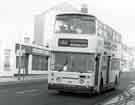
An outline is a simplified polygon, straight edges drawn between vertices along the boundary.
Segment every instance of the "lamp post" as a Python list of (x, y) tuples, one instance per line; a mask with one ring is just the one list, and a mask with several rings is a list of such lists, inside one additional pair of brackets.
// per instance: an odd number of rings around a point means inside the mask
[(25, 48), (21, 50), (22, 52), (22, 57), (24, 57), (23, 60), (23, 79), (24, 81), (25, 71)]
[(21, 68), (21, 54), (22, 56), (21, 51), (21, 44), (19, 44), (19, 62), (17, 63), (19, 63), (18, 76), (18, 80), (22, 79), (21, 78), (20, 76)]
[[(19, 63), (19, 70), (18, 70), (18, 80), (20, 80), (21, 79), (22, 57), (23, 57), (23, 55), (25, 55), (25, 49), (22, 49), (22, 45), (21, 44), (19, 45), (19, 62), (18, 63)], [(23, 79), (24, 79), (24, 70), (23, 70)], [(24, 64), (24, 62), (23, 63)], [(23, 65), (24, 66), (24, 65)], [(23, 69), (24, 69), (24, 68)]]

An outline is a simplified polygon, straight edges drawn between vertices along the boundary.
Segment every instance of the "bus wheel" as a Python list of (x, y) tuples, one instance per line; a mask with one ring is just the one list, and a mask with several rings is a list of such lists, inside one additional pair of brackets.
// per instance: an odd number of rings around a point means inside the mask
[(119, 84), (118, 83), (118, 80), (116, 75), (115, 80), (115, 85)]
[(100, 87), (99, 85), (100, 89), (100, 93), (104, 92), (103, 91), (103, 77), (101, 77), (100, 82)]

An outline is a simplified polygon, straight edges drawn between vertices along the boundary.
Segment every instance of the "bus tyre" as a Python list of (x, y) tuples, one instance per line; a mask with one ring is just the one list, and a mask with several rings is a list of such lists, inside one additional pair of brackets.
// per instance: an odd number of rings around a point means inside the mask
[(115, 85), (118, 85), (118, 80), (116, 75), (115, 80)]
[(103, 77), (101, 77), (100, 82), (100, 87), (99, 85), (100, 89), (100, 93), (102, 93), (103, 89)]

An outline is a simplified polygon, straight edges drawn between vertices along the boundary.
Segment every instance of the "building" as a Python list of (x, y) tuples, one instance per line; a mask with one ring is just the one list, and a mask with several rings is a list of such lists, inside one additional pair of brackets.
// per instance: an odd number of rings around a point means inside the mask
[(16, 68), (14, 73), (15, 75), (22, 74), (28, 75), (31, 74), (47, 74), (48, 72), (48, 66), (49, 52), (47, 48), (43, 46), (36, 45), (23, 43), (16, 43), (15, 48), (16, 60), (15, 58), (16, 65), (15, 63), (16, 67), (14, 68)]
[(13, 76), (14, 75), (15, 61), (14, 44), (12, 41), (8, 41), (8, 44), (7, 41), (3, 41), (5, 40), (1, 41), (0, 42), (0, 76)]
[(132, 48), (124, 44), (122, 44), (122, 71), (126, 72), (131, 71), (135, 71), (135, 50)]

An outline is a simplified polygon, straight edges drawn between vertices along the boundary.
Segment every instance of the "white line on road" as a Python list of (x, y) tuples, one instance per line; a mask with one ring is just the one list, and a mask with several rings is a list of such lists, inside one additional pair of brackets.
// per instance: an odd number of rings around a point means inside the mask
[(16, 94), (20, 94), (31, 93), (39, 91), (38, 89), (33, 89), (29, 90), (17, 91)]

